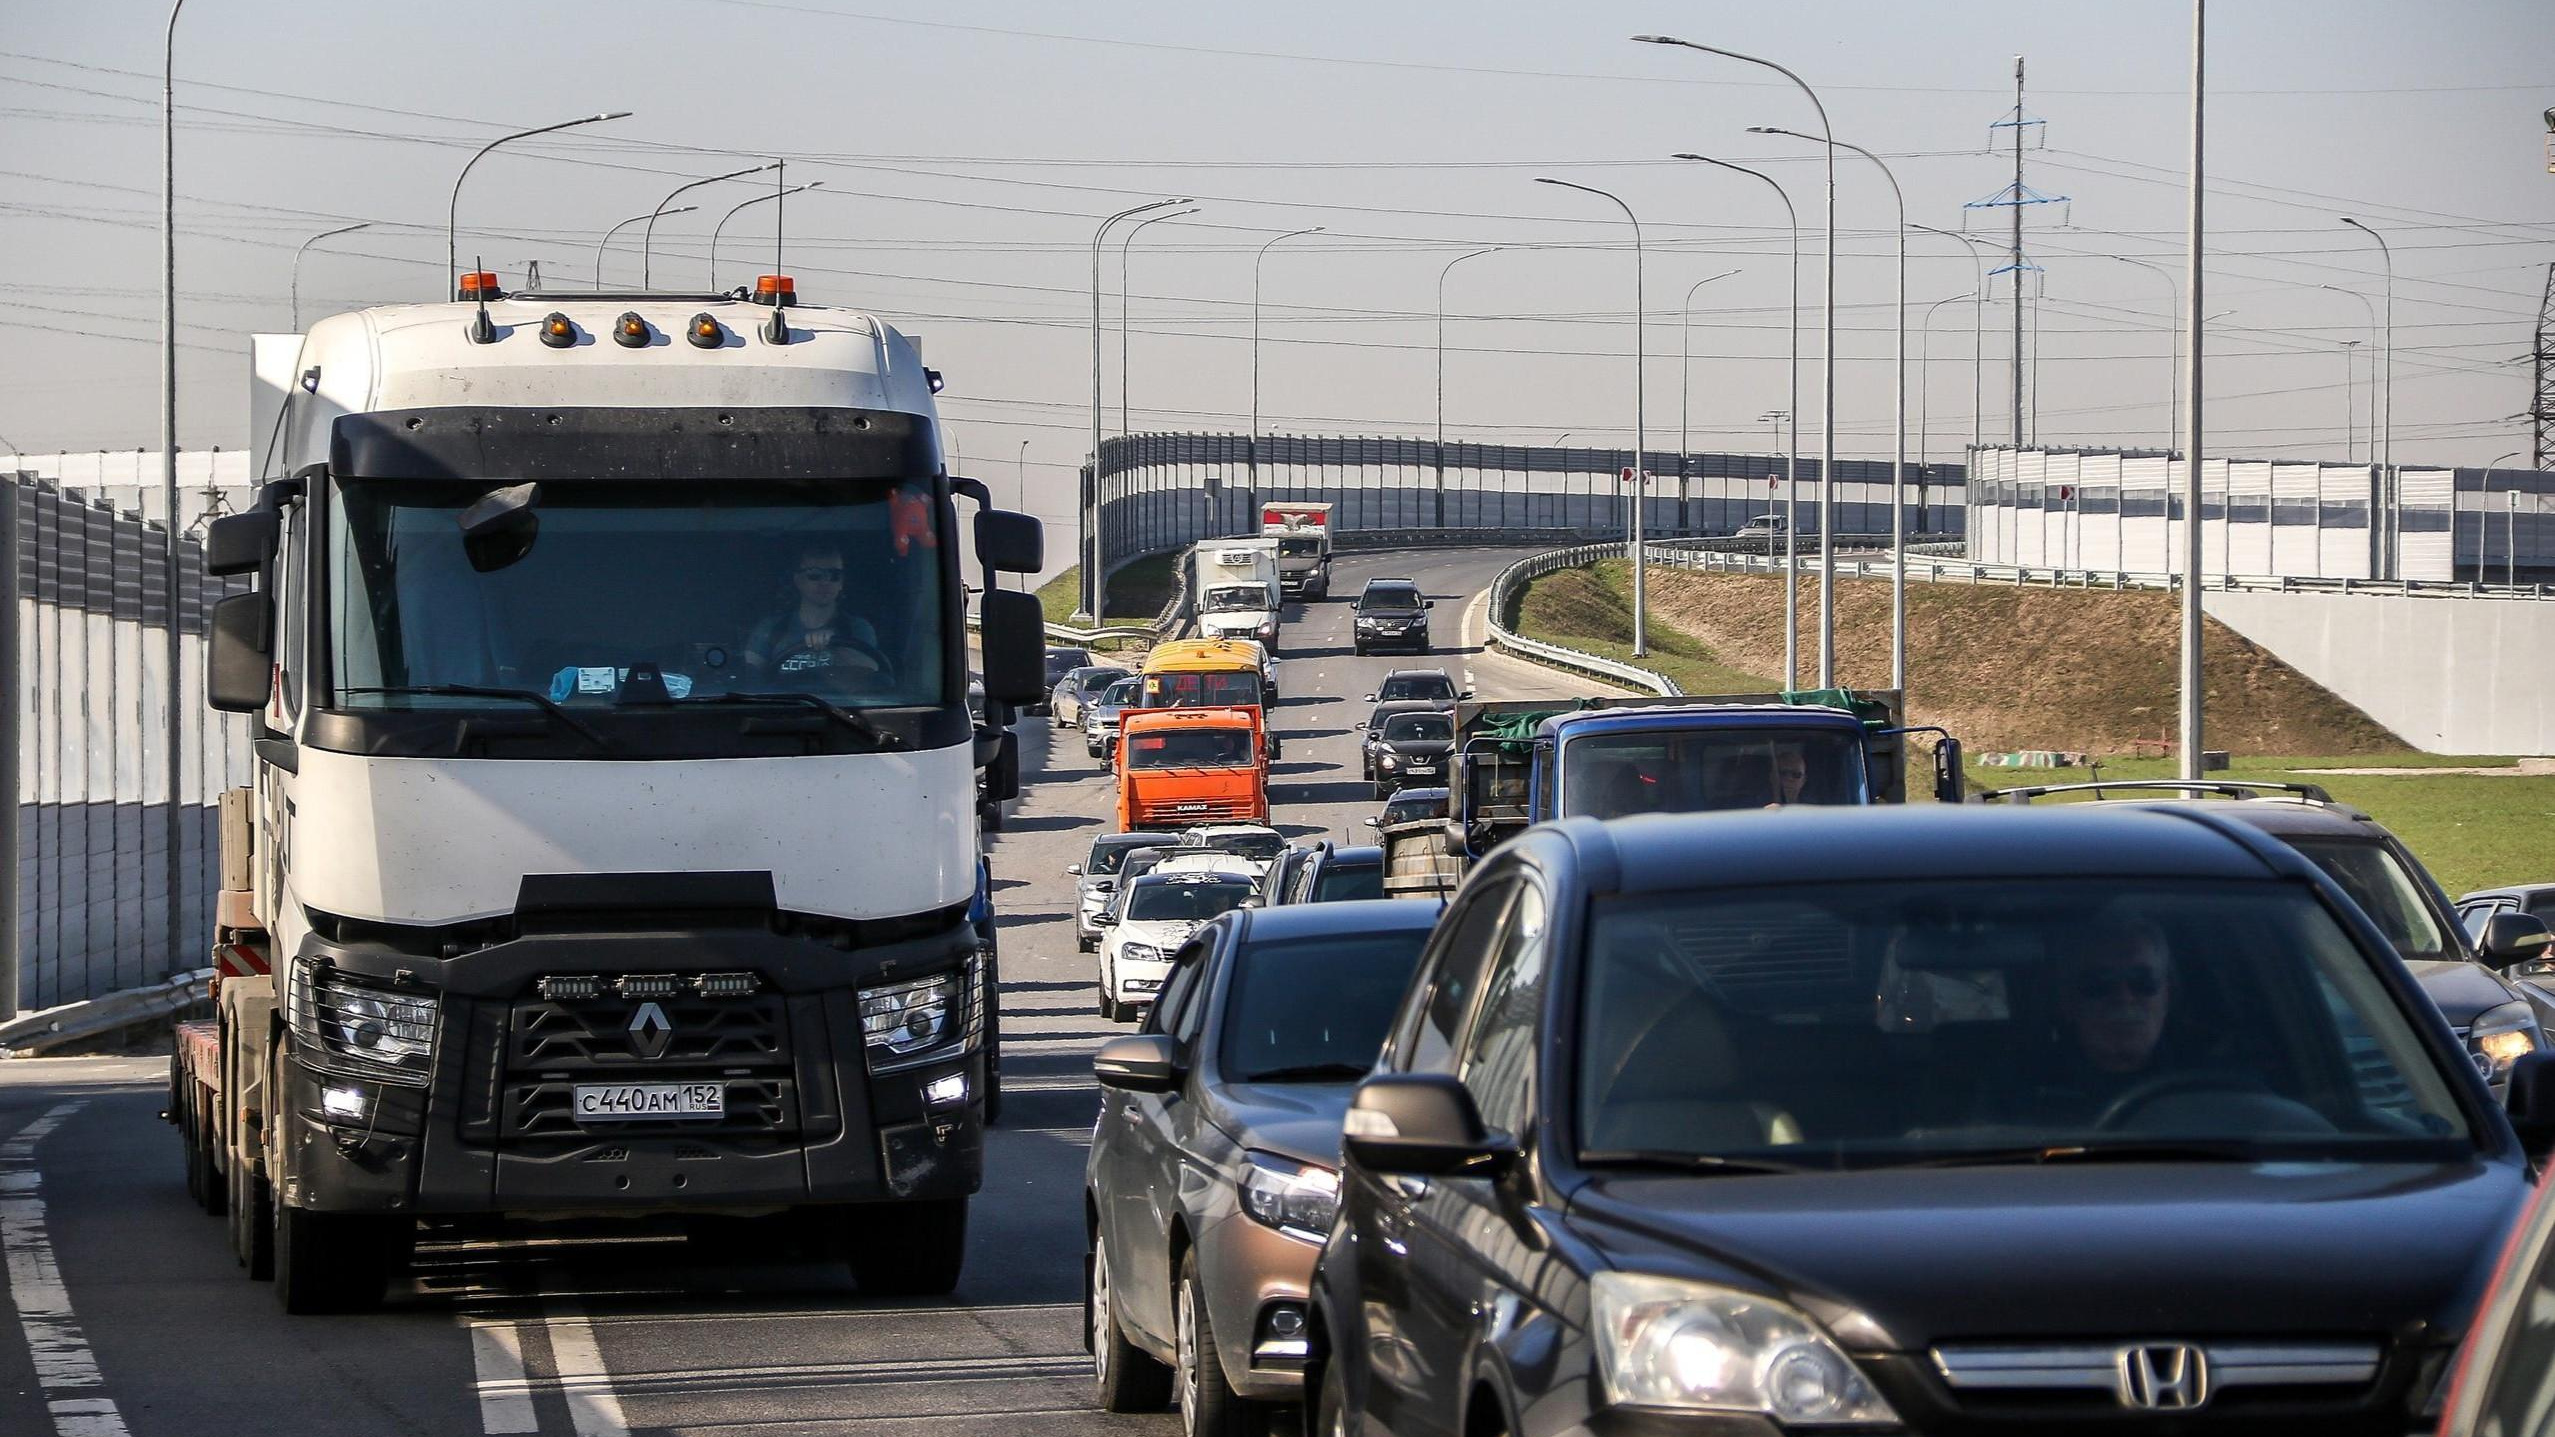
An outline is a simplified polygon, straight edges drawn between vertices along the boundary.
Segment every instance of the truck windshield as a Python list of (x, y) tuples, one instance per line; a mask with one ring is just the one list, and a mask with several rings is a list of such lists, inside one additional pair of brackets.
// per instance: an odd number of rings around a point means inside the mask
[(2378, 971), (2394, 957), (2362, 951), (2304, 887), (2264, 882), (2006, 878), (1972, 881), (1801, 883), (1766, 889), (1630, 895), (1595, 902), (1587, 924), (1575, 1094), (1582, 1155), (1635, 1164), (1737, 1154), (1815, 1165), (2043, 1161), (2118, 1147), (2175, 1147), (2194, 1160), (2367, 1160), (2469, 1149), (2474, 1131), (2455, 1096), (2456, 1077), (2421, 1039), (2421, 1018), (2399, 1006)]
[[(486, 700), (413, 690), (465, 685), (530, 691), (571, 707), (713, 699), (732, 693), (810, 692), (842, 707), (938, 705), (944, 700), (943, 572), (930, 481), (835, 483), (724, 480), (714, 485), (560, 484), (543, 486), (530, 545), (482, 572), (466, 549), (457, 518), (494, 487), (489, 481), (424, 482), (337, 479), (330, 511), (328, 632), (339, 708), (473, 706)], [(642, 665), (654, 668), (663, 686), (647, 683)]]
[(1257, 706), (1261, 701), (1260, 676), (1255, 670), (1211, 672), (1162, 672), (1143, 676), (1143, 695), (1148, 707), (1174, 707)]
[(1710, 731), (1603, 733), (1577, 738), (1565, 744), (1561, 792), (1564, 816), (1611, 818), (1643, 813), (1751, 809), (1793, 804), (1858, 804), (1865, 801), (1863, 751), (1858, 733), (1724, 728)]
[(1264, 611), (1269, 607), (1267, 590), (1263, 586), (1243, 584), (1212, 587), (1208, 589), (1200, 606), (1205, 612), (1249, 612)]
[(1287, 557), (1315, 557), (1322, 552), (1322, 539), (1312, 536), (1290, 536), (1280, 538), (1278, 542), (1278, 554)]
[(1251, 736), (1247, 730), (1195, 730), (1145, 734), (1126, 743), (1127, 766), (1138, 769), (1193, 767), (1230, 767), (1246, 765), (1252, 761)]

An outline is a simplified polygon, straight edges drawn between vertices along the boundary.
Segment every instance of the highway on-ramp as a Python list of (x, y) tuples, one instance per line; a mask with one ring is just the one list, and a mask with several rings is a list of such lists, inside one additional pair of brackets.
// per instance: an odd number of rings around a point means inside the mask
[[(968, 1262), (957, 1293), (939, 1300), (866, 1300), (840, 1271), (780, 1249), (752, 1224), (713, 1245), (671, 1236), (426, 1241), (410, 1280), (374, 1315), (290, 1318), (234, 1265), (221, 1228), (186, 1197), (175, 1134), (157, 1118), (167, 1089), (165, 1059), (57, 1059), (0, 1064), (0, 1247), (17, 1334), (0, 1333), (0, 1434), (301, 1437), (688, 1434), (1172, 1432), (1174, 1416), (1116, 1417), (1095, 1411), (1081, 1333), (1080, 1175), (1098, 1097), (1088, 1064), (1097, 1041), (1121, 1029), (1096, 1015), (1096, 962), (1073, 942), (1071, 865), (1110, 824), (1114, 784), (1073, 734), (1023, 719), (1024, 796), (991, 847), (1002, 947), (1005, 1116), (988, 1138), (985, 1187), (972, 1206)], [(1478, 648), (1480, 594), (1515, 551), (1451, 550), (1341, 555), (1329, 600), (1291, 607), (1281, 641), (1274, 821), (1291, 836), (1366, 841), (1374, 802), (1358, 771), (1356, 725), (1378, 678), (1396, 666), (1442, 666), (1486, 699), (1585, 692), (1580, 681)], [(1434, 657), (1354, 656), (1348, 603), (1369, 576), (1415, 578), (1433, 600)]]

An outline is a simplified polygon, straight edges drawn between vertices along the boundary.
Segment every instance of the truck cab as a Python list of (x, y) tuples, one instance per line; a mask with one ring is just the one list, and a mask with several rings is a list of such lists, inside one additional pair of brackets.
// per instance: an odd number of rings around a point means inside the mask
[[(906, 335), (859, 311), (798, 305), (787, 279), (767, 276), (757, 295), (507, 294), (472, 274), (464, 302), (388, 306), (324, 318), (302, 338), (260, 501), (207, 534), (208, 568), (257, 580), (213, 610), (208, 699), (254, 718), (255, 784), (225, 829), (218, 1036), (194, 1080), (216, 1103), (207, 1132), (235, 1208), (234, 1239), (253, 1274), (270, 1269), (290, 1311), (340, 1310), (375, 1302), (423, 1218), (547, 1219), (699, 1213), (786, 1215), (843, 1254), (872, 1291), (944, 1291), (956, 1281), (990, 1081), (984, 1039), (993, 1001), (975, 810), (1018, 791), (1009, 718), (1040, 689), (1040, 615), (992, 576), (1036, 570), (1039, 529), (942, 464), (931, 374)], [(981, 578), (986, 722), (970, 716), (965, 578)], [(959, 500), (972, 501), (979, 576), (963, 573)]]
[(1331, 522), (1333, 505), (1327, 502), (1271, 502), (1262, 505), (1262, 535), (1275, 537), (1279, 577), (1283, 598), (1306, 599), (1327, 596), (1332, 556)]
[(1118, 830), (1186, 829), (1199, 824), (1267, 823), (1269, 748), (1257, 709), (1211, 706), (1129, 710), (1124, 714), (1116, 761), (1118, 786), (1117, 823)]
[(1281, 603), (1278, 561), (1274, 539), (1200, 543), (1195, 550), (1193, 585), (1197, 628), (1203, 637), (1274, 644), (1279, 630)]

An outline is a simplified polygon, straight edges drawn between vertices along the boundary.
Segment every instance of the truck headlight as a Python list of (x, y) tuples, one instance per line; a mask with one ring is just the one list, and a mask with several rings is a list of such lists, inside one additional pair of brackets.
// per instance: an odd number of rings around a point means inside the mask
[(2488, 1010), (2479, 1016), (2470, 1030), (2469, 1043), (2478, 1065), (2488, 1080), (2503, 1078), (2517, 1059), (2537, 1050), (2540, 1045), (2539, 1026), (2526, 1001), (2512, 1001)]
[(956, 970), (924, 978), (861, 990), (858, 999), (869, 1070), (884, 1073), (939, 1055), (935, 1052), (972, 1031), (968, 1018), (971, 984), (966, 971)]
[(1779, 1301), (1709, 1284), (1630, 1273), (1600, 1272), (1590, 1282), (1590, 1301), (1604, 1395), (1611, 1404), (1699, 1412), (1761, 1413), (1785, 1425), (1859, 1427), (1900, 1425), (1898, 1417), (1832, 1340), (1804, 1315)]
[(303, 1062), (316, 1070), (406, 1086), (425, 1086), (431, 1069), (438, 1007), (433, 994), (399, 991), (343, 978), (333, 966), (306, 961), (296, 962), (287, 999), (287, 1019)]
[(1129, 942), (1121, 946), (1119, 956), (1121, 961), (1140, 962), (1163, 962), (1163, 956), (1159, 948), (1148, 944)]
[(1325, 1240), (1336, 1216), (1339, 1190), (1338, 1174), (1328, 1168), (1300, 1163), (1265, 1152), (1253, 1151), (1247, 1154), (1249, 1165), (1239, 1184), (1241, 1205), (1246, 1214), (1267, 1227), (1316, 1244)]

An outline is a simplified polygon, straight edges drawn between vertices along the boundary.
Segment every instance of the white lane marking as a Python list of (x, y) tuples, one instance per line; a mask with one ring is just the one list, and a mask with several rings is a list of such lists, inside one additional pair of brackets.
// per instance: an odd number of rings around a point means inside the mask
[(593, 1328), (578, 1308), (555, 1307), (544, 1316), (552, 1352), (555, 1384), (566, 1400), (577, 1437), (628, 1437), (628, 1429), (619, 1398), (612, 1387), (611, 1375), (602, 1358)]
[(35, 1146), (85, 1105), (85, 1099), (57, 1104), (0, 1145), (0, 1251), (4, 1251), (8, 1283), (39, 1386), (43, 1389), (57, 1437), (126, 1437), (127, 1430), (112, 1399), (97, 1395), (72, 1395), (103, 1387), (103, 1378), (72, 1308), (46, 1229), (40, 1172), (34, 1160)]
[(514, 1322), (465, 1320), (473, 1353), (478, 1398), (484, 1431), (492, 1437), (507, 1434), (538, 1433), (539, 1426), (524, 1365), (519, 1327)]

